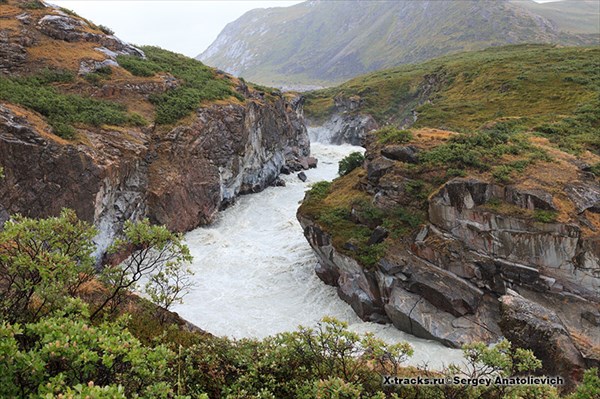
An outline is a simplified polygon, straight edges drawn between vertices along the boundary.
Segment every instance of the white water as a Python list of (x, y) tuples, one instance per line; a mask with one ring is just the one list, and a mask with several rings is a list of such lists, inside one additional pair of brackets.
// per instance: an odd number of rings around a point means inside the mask
[(361, 147), (327, 145), (313, 142), (312, 154), (319, 159), (318, 168), (307, 171), (308, 180), (303, 184), (296, 175), (284, 176), (287, 187), (271, 187), (259, 193), (241, 197), (234, 206), (222, 212), (217, 222), (210, 226), (196, 229), (185, 236), (194, 259), (192, 267), (196, 286), (185, 298), (185, 303), (174, 308), (183, 318), (216, 335), (236, 338), (253, 337), (261, 338), (281, 332), (295, 330), (298, 325), (312, 326), (326, 315), (348, 322), (352, 330), (359, 332), (371, 332), (391, 343), (405, 340), (413, 344), (415, 354), (409, 363), (417, 365), (425, 364), (438, 369), (451, 362), (460, 363), (461, 351), (447, 348), (436, 342), (420, 339), (395, 329), (392, 325), (380, 325), (361, 321), (349, 306), (337, 296), (336, 289), (323, 283), (313, 271), (317, 260), (304, 236), (295, 216), (298, 206), (310, 184), (322, 180), (332, 180), (337, 174), (338, 161), (352, 151), (364, 151)]

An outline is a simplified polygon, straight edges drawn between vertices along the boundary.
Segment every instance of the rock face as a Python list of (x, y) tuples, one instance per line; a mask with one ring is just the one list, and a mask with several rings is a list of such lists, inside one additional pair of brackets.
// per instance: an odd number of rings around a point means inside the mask
[(359, 108), (361, 104), (360, 98), (352, 97), (348, 99), (344, 97), (335, 97), (335, 110), (331, 117), (325, 122), (321, 124), (308, 120), (310, 137), (312, 141), (335, 144), (337, 145), (345, 143), (360, 146), (364, 146), (367, 133), (378, 128), (377, 122), (369, 115), (363, 115), (356, 112)]
[(73, 208), (81, 219), (97, 224), (100, 232), (96, 240), (100, 253), (106, 248), (124, 221), (146, 217), (175, 231), (186, 231), (213, 220), (218, 210), (233, 202), (237, 196), (262, 190), (276, 180), (282, 167), (288, 163), (296, 163), (309, 156), (309, 141), (302, 117), (302, 101), (291, 103), (281, 98), (272, 103), (264, 103), (248, 99), (245, 105), (214, 105), (198, 109), (192, 122), (174, 127), (168, 134), (157, 134), (150, 129), (142, 132), (129, 131), (126, 141), (120, 131), (85, 132), (91, 145), (67, 143), (47, 133), (17, 114), (20, 109), (0, 105), (0, 163), (4, 169), (5, 178), (0, 183), (0, 216), (5, 221), (10, 214), (18, 212), (31, 217), (40, 217), (57, 214), (63, 207)]
[(89, 29), (89, 25), (84, 21), (64, 15), (47, 15), (39, 20), (38, 24), (42, 33), (52, 38), (69, 42), (74, 42), (83, 41), (96, 43), (119, 54), (125, 54), (143, 57), (144, 53), (139, 49), (124, 42), (115, 36), (92, 33), (85, 29)]
[[(356, 248), (335, 248), (332, 236), (299, 209), (298, 217), (306, 237), (320, 260), (315, 272), (328, 284), (337, 286), (340, 297), (349, 303), (363, 320), (393, 323), (397, 328), (421, 337), (436, 340), (453, 347), (476, 341), (492, 343), (505, 336), (519, 346), (530, 348), (549, 366), (544, 371), (552, 375), (561, 375), (571, 383), (579, 378), (584, 367), (598, 365), (600, 360), (600, 242), (595, 225), (590, 220), (598, 222), (595, 207), (598, 182), (577, 170), (573, 177), (563, 178), (564, 190), (546, 190), (543, 185), (525, 184), (502, 185), (480, 178), (455, 178), (446, 182), (427, 198), (427, 220), (401, 241), (392, 241), (384, 257), (372, 267), (364, 267), (351, 257)], [(415, 182), (401, 173), (408, 163), (418, 162), (418, 149), (394, 145), (398, 148), (368, 149), (362, 178), (354, 184), (373, 197), (372, 204), (381, 208), (400, 206), (414, 200), (408, 198), (407, 189)], [(372, 230), (372, 244), (379, 241), (381, 219), (373, 226), (354, 217), (349, 218), (360, 227)], [(537, 221), (535, 216), (544, 214), (561, 215), (554, 220)]]
[(542, 360), (544, 371), (548, 375), (559, 375), (565, 377), (568, 389), (572, 388), (572, 382), (581, 379), (585, 366), (585, 362), (579, 351), (575, 346), (566, 328), (556, 313), (536, 303), (519, 296), (507, 295), (501, 297), (501, 317), (500, 324), (503, 332), (508, 339), (517, 346), (531, 348), (538, 359)]

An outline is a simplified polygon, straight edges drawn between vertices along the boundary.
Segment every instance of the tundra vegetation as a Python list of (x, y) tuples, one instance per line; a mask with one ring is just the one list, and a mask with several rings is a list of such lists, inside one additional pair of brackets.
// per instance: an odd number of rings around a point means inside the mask
[[(408, 343), (387, 344), (369, 334), (362, 335), (349, 331), (347, 324), (326, 317), (314, 327), (303, 327), (260, 340), (250, 339), (230, 340), (187, 328), (181, 319), (157, 305), (168, 305), (184, 294), (173, 281), (188, 273), (189, 253), (180, 236), (145, 221), (126, 224), (121, 238), (115, 242), (110, 252), (128, 257), (119, 265), (107, 264), (98, 272), (93, 256), (95, 228), (77, 219), (74, 212), (65, 209), (59, 216), (39, 220), (16, 216), (7, 222), (0, 239), (0, 396), (7, 398), (293, 398), (559, 398), (557, 387), (439, 386), (432, 387), (382, 385), (383, 376), (444, 376), (458, 372), (453, 365), (440, 372), (404, 365), (413, 352)], [(508, 376), (536, 371), (541, 365), (530, 351), (512, 348), (509, 342), (504, 341), (491, 348), (476, 343), (463, 348), (468, 363), (463, 372), (470, 377), (493, 375)], [(589, 370), (581, 387), (569, 397), (576, 399), (593, 397), (600, 392), (600, 383), (595, 370)], [(132, 293), (144, 289), (139, 284), (142, 276), (161, 275), (158, 280), (146, 279), (152, 303)], [(324, 183), (312, 188), (313, 196), (328, 188)]]

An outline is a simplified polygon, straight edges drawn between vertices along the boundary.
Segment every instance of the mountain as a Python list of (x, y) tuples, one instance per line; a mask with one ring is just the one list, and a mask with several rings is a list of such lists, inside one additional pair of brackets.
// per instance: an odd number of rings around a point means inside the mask
[(538, 3), (532, 0), (514, 0), (514, 3), (526, 8), (534, 13), (550, 20), (556, 24), (559, 29), (567, 32), (579, 34), (597, 34), (600, 30), (600, 2), (593, 0), (575, 0), (557, 1), (545, 3)]
[[(593, 14), (588, 16), (588, 9), (594, 9), (594, 5), (589, 3), (563, 8), (572, 9), (565, 15), (558, 6), (539, 6), (525, 2), (495, 1), (309, 1), (286, 8), (254, 9), (226, 26), (211, 46), (196, 58), (201, 61), (250, 80), (269, 85), (329, 85), (333, 82), (340, 82), (366, 72), (429, 59), (450, 53), (501, 45), (530, 42), (572, 44), (597, 43), (599, 29), (592, 26)], [(597, 35), (583, 35), (591, 31)], [(579, 24), (581, 18), (586, 22)]]

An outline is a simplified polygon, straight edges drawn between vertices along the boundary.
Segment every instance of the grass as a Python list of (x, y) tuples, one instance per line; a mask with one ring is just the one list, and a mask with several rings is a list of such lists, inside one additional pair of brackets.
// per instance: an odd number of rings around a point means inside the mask
[(128, 113), (126, 107), (120, 104), (71, 94), (62, 94), (51, 84), (56, 83), (73, 82), (74, 76), (70, 71), (52, 70), (44, 70), (36, 76), (17, 78), (0, 77), (0, 99), (20, 105), (33, 110), (46, 117), (55, 134), (63, 138), (70, 139), (74, 137), (75, 130), (74, 125), (81, 124), (94, 126), (111, 125), (122, 125), (141, 126), (147, 124), (139, 114)]
[(372, 115), (382, 126), (389, 123), (397, 125), (412, 119), (413, 109), (419, 116), (413, 127), (428, 127), (465, 132), (479, 129), (491, 121), (519, 117), (524, 131), (536, 129), (560, 147), (577, 151), (588, 149), (598, 153), (598, 119), (600, 80), (600, 47), (557, 48), (547, 45), (516, 45), (443, 57), (420, 64), (408, 65), (360, 76), (336, 87), (307, 93), (305, 111), (308, 118), (322, 122), (335, 112), (332, 101), (337, 95), (346, 98), (359, 95), (363, 104), (358, 112)]
[[(420, 154), (420, 160), (427, 166), (444, 166), (449, 168), (454, 174), (458, 171), (463, 171), (467, 169), (475, 169), (479, 171), (492, 170), (492, 175), (501, 182), (509, 182), (512, 172), (522, 172), (532, 163), (539, 160), (551, 160), (546, 152), (541, 148), (531, 143), (527, 135), (519, 131), (519, 121), (512, 120), (507, 122), (501, 122), (480, 131), (453, 136), (446, 142)], [(516, 158), (516, 160), (506, 161), (506, 158)]]
[(168, 73), (181, 81), (180, 86), (160, 94), (151, 95), (150, 100), (156, 107), (155, 121), (159, 124), (172, 124), (188, 115), (196, 109), (202, 101), (210, 101), (222, 99), (233, 96), (243, 101), (243, 97), (232, 88), (232, 83), (228, 79), (217, 77), (215, 71), (196, 60), (154, 46), (146, 46), (142, 48), (148, 58), (144, 59), (138, 57), (121, 55), (117, 59), (120, 65), (136, 76), (152, 76), (159, 72)]
[[(337, 250), (355, 258), (364, 266), (368, 268), (372, 267), (383, 257), (390, 246), (397, 240), (404, 240), (411, 232), (425, 221), (425, 213), (421, 210), (411, 207), (398, 206), (390, 209), (381, 209), (373, 205), (369, 195), (358, 189), (355, 183), (365, 171), (356, 168), (350, 173), (331, 182), (320, 182), (313, 185), (301, 206), (299, 212), (317, 222), (332, 237), (332, 241)], [(376, 226), (383, 226), (390, 232), (390, 238), (379, 244), (369, 245), (368, 242)]]
[(412, 140), (413, 136), (411, 132), (407, 130), (400, 130), (392, 126), (386, 126), (378, 130), (378, 139), (379, 143), (384, 144), (399, 144), (406, 143)]

